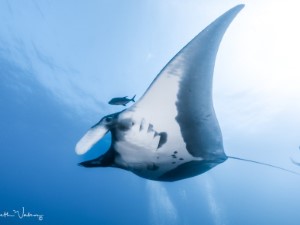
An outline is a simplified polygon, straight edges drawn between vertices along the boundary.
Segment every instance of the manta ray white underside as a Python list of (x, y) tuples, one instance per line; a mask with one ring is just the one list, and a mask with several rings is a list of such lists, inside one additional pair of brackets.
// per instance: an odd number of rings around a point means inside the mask
[(84, 154), (110, 130), (112, 137), (112, 141), (109, 150), (98, 158), (80, 163), (86, 167), (117, 167), (131, 171), (140, 176), (148, 179), (166, 181), (173, 181), (198, 175), (225, 161), (227, 157), (224, 152), (221, 131), (214, 111), (212, 99), (212, 87), (214, 66), (217, 52), (222, 38), (228, 26), (243, 7), (243, 5), (238, 5), (228, 11), (213, 22), (200, 33), (180, 51), (176, 55), (162, 70), (154, 80), (140, 100), (126, 110), (104, 117), (85, 134), (76, 146), (76, 153)]

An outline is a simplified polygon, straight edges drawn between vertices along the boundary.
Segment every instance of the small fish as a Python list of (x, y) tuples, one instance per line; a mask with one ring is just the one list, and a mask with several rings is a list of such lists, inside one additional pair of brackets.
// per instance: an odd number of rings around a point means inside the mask
[(121, 97), (119, 97), (111, 99), (108, 103), (112, 105), (121, 105), (126, 106), (126, 104), (130, 102), (130, 101), (135, 102), (135, 96), (137, 95), (135, 95), (130, 99), (126, 98), (129, 96)]

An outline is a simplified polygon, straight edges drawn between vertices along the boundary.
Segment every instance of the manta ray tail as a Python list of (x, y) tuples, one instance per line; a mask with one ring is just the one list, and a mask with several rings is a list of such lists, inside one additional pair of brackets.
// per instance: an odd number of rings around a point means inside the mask
[(246, 159), (237, 157), (230, 156), (226, 156), (230, 159), (233, 159), (243, 161), (257, 164), (270, 167), (284, 171), (290, 173), (300, 176), (300, 173), (298, 173), (294, 171), (290, 170), (277, 166), (270, 164), (257, 161), (253, 160)]

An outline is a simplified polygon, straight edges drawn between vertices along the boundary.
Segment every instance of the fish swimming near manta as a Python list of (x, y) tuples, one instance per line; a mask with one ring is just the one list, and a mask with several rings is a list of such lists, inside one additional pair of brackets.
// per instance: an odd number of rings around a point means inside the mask
[(75, 147), (76, 153), (80, 155), (84, 154), (89, 150), (110, 131), (112, 140), (109, 148), (106, 153), (94, 159), (83, 162), (79, 165), (86, 167), (114, 167), (128, 170), (141, 177), (148, 179), (160, 181), (175, 181), (195, 176), (206, 172), (230, 158), (261, 164), (284, 170), (283, 168), (250, 160), (227, 156), (224, 151), (221, 130), (213, 107), (212, 90), (214, 65), (219, 45), (226, 30), (232, 21), (245, 5), (238, 5), (222, 15), (209, 25), (176, 54), (160, 72), (140, 99), (132, 106), (120, 112), (105, 116), (82, 137)]
[(121, 97), (119, 97), (111, 99), (108, 103), (112, 105), (121, 105), (126, 106), (126, 104), (132, 101), (133, 102), (135, 102), (135, 97), (137, 96), (135, 95), (130, 99), (126, 98), (129, 96)]

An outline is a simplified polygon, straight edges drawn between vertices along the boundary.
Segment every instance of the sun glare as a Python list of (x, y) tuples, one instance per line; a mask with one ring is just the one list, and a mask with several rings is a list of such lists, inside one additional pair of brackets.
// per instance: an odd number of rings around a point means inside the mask
[(279, 1), (275, 1), (258, 10), (251, 10), (251, 14), (250, 11), (248, 17), (250, 27), (249, 32), (243, 35), (246, 50), (249, 54), (248, 59), (251, 63), (244, 62), (253, 67), (248, 69), (253, 70), (258, 73), (253, 75), (258, 82), (258, 86), (259, 91), (271, 96), (274, 101), (279, 98), (293, 97), (300, 96), (300, 89), (299, 87), (300, 77), (299, 58), (300, 46), (299, 42), (300, 38), (300, 29), (299, 25), (300, 17), (296, 7), (286, 2)]

